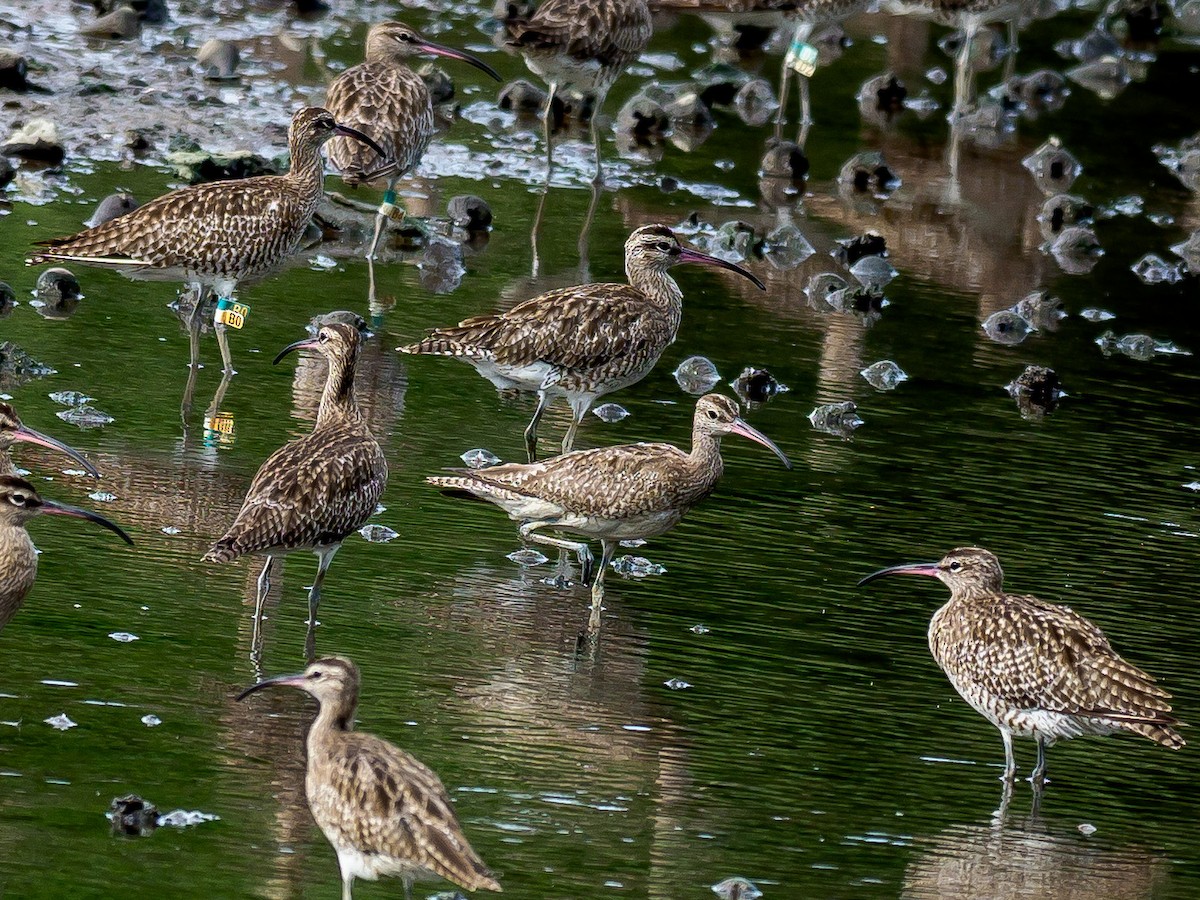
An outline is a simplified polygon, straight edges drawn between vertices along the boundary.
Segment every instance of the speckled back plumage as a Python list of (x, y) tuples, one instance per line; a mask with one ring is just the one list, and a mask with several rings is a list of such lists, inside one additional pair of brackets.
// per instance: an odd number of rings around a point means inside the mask
[(652, 34), (652, 20), (646, 0), (545, 0), (528, 19), (517, 19), (506, 24), (510, 43), (530, 58), (561, 59), (564, 72), (570, 72), (571, 63), (595, 63), (600, 67), (599, 90), (606, 91), (622, 70), (644, 50)]
[(35, 546), (23, 526), (0, 520), (0, 629), (4, 628), (19, 610), (33, 587), (36, 579), (38, 556)]
[[(372, 39), (368, 37), (368, 59), (340, 74), (328, 89), (325, 106), (342, 122), (352, 125), (376, 140), (386, 153), (390, 174), (401, 175), (413, 169), (421, 160), (435, 132), (434, 112), (429, 91), (423, 80), (405, 64), (390, 54), (381, 52), (371, 55)], [(334, 137), (328, 147), (329, 160), (348, 184), (357, 184), (378, 176), (384, 161), (370, 148), (360, 142), (343, 137)]]
[(39, 242), (44, 249), (34, 254), (28, 262), (69, 261), (114, 268), (132, 275), (151, 275), (160, 269), (176, 279), (241, 279), (272, 269), (295, 251), (322, 195), (323, 165), (319, 150), (321, 139), (312, 135), (307, 118), (326, 111), (309, 108), (296, 113), (290, 134), (291, 168), (287, 174), (209, 183), (177, 189), (115, 219), (68, 237)]
[(206, 561), (225, 562), (249, 553), (277, 553), (336, 544), (365, 524), (373, 514), (387, 483), (388, 470), (383, 451), (367, 426), (352, 397), (353, 381), (360, 339), (353, 325), (324, 325), (322, 329), (340, 334), (346, 342), (346, 351), (330, 357), (329, 375), (314, 431), (281, 447), (261, 466), (252, 483), (234, 524), (204, 557)]
[[(1107, 734), (1116, 731), (1136, 732), (1172, 749), (1184, 746), (1169, 704), (1170, 694), (1157, 686), (1153, 677), (1119, 657), (1099, 628), (1070, 609), (1030, 596), (1003, 593), (997, 581), (974, 589), (952, 586), (952, 599), (935, 613), (929, 627), (930, 651), (964, 699), (995, 724), (1007, 727), (1017, 734), (1040, 734), (1051, 740), (1083, 734)], [(975, 548), (960, 548), (947, 557), (967, 559), (974, 553), (990, 565), (996, 557)], [(1045, 717), (1041, 712), (1066, 717), (1063, 721)]]

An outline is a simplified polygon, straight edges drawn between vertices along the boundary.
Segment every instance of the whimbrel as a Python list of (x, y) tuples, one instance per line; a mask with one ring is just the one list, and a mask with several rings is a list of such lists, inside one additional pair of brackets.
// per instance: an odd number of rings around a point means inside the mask
[(250, 554), (266, 556), (257, 587), (255, 618), (256, 636), (275, 558), (301, 549), (318, 554), (318, 571), (309, 593), (309, 623), (307, 645), (310, 658), (322, 583), (327, 569), (343, 540), (366, 523), (375, 511), (389, 475), (383, 451), (368, 428), (354, 398), (353, 385), (361, 339), (356, 328), (343, 324), (328, 324), (321, 327), (316, 337), (291, 343), (276, 356), (274, 363), (298, 349), (317, 349), (328, 361), (328, 374), (313, 432), (284, 445), (266, 460), (256, 474), (234, 523), (206, 554), (204, 561), (222, 563)]
[(0, 630), (10, 621), (19, 609), (34, 585), (38, 563), (38, 553), (26, 529), (27, 523), (36, 516), (46, 514), (69, 516), (89, 520), (114, 532), (132, 546), (132, 540), (121, 528), (109, 520), (95, 513), (42, 498), (28, 481), (13, 475), (0, 475)]
[(524, 301), (503, 314), (472, 317), (453, 327), (438, 329), (416, 344), (398, 348), (401, 352), (463, 358), (500, 390), (513, 388), (538, 393), (538, 405), (524, 435), (531, 463), (536, 457), (537, 427), (544, 412), (555, 397), (566, 397), (574, 415), (561, 447), (569, 453), (582, 418), (597, 398), (638, 382), (650, 372), (666, 348), (675, 340), (682, 314), (682, 293), (668, 271), (672, 266), (690, 262), (722, 267), (743, 275), (765, 290), (761, 281), (742, 267), (682, 246), (672, 231), (664, 225), (648, 225), (635, 230), (625, 244), (625, 265), (629, 284), (588, 284), (551, 291)]
[(594, 182), (603, 178), (598, 120), (605, 96), (624, 68), (639, 56), (648, 43), (652, 32), (651, 16), (646, 0), (544, 0), (531, 16), (506, 22), (509, 43), (521, 53), (529, 70), (547, 82), (549, 89), (543, 119), (547, 152), (547, 183), (552, 163), (553, 100), (558, 91), (571, 88), (596, 96), (590, 124), (596, 159)]
[(395, 182), (418, 165), (435, 133), (434, 111), (430, 93), (423, 79), (406, 65), (406, 60), (420, 54), (432, 54), (469, 63), (499, 81), (500, 77), (491, 67), (473, 55), (433, 42), (405, 24), (392, 21), (373, 25), (367, 35), (364, 62), (346, 70), (328, 87), (326, 106), (339, 122), (350, 124), (375, 140), (382, 150), (383, 160), (368, 152), (361, 143), (336, 137), (328, 147), (329, 160), (342, 174), (343, 179), (349, 186), (386, 178), (387, 189), (376, 219), (375, 233), (367, 256), (373, 258), (386, 220), (395, 211)]
[(1039, 751), (1031, 781), (1039, 787), (1045, 782), (1045, 748), (1059, 739), (1124, 732), (1139, 734), (1173, 750), (1185, 746), (1168, 703), (1170, 695), (1155, 684), (1154, 678), (1119, 657), (1099, 628), (1069, 608), (1030, 596), (1004, 593), (1000, 561), (987, 550), (969, 547), (953, 550), (939, 562), (909, 564), (886, 568), (861, 579), (860, 586), (882, 576), (906, 574), (936, 577), (949, 587), (952, 598), (933, 615), (928, 631), (931, 653), (963, 700), (999, 729), (1005, 749), (1004, 781), (1011, 781), (1016, 773), (1012, 736), (1035, 738)]
[(342, 900), (351, 900), (354, 879), (376, 880), (381, 876), (401, 877), (408, 900), (414, 881), (441, 877), (469, 891), (483, 889), (500, 892), (502, 887), (466, 839), (447, 792), (437, 774), (414, 757), (383, 739), (353, 730), (360, 685), (359, 669), (349, 659), (331, 657), (313, 661), (304, 672), (263, 680), (239, 693), (238, 701), (259, 690), (275, 686), (296, 687), (318, 700), (319, 712), (307, 735), (306, 795), (312, 816), (337, 854), (342, 884)]
[[(196, 296), (196, 312), (202, 308), (201, 298), (210, 289), (219, 296), (215, 327), (226, 373), (234, 373), (226, 333), (227, 322), (240, 329), (248, 309), (231, 301), (238, 282), (268, 272), (295, 252), (323, 193), (323, 162), (319, 148), (336, 135), (348, 135), (382, 152), (371, 138), (339, 122), (324, 108), (308, 107), (296, 112), (289, 131), (290, 169), (286, 174), (207, 183), (177, 189), (118, 218), (71, 236), (42, 242), (27, 264), (67, 261), (113, 269), (135, 279), (189, 282)], [(193, 312), (193, 330), (200, 324)]]
[(11, 447), (17, 442), (25, 442), (57, 450), (73, 459), (91, 476), (100, 477), (99, 471), (80, 453), (63, 442), (25, 426), (12, 406), (6, 402), (0, 402), (0, 475), (16, 476), (17, 471), (10, 454)]
[(736, 433), (768, 447), (790, 470), (791, 462), (771, 440), (742, 420), (736, 403), (723, 395), (711, 394), (700, 397), (695, 410), (690, 453), (666, 443), (639, 443), (576, 451), (531, 464), (504, 464), (477, 470), (453, 469), (451, 475), (427, 477), (426, 482), (454, 491), (463, 491), (498, 505), (520, 524), (521, 538), (576, 552), (582, 564), (584, 582), (588, 581), (593, 559), (586, 542), (576, 542), (540, 533), (544, 530), (562, 531), (602, 541), (602, 557), (592, 585), (593, 620), (597, 618), (603, 598), (603, 579), (619, 541), (656, 537), (673, 528), (692, 507), (712, 493), (724, 470), (719, 446), (723, 436)]

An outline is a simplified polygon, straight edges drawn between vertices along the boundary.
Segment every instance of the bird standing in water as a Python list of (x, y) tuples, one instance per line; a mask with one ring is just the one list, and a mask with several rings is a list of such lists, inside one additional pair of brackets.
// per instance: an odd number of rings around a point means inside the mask
[(900, 565), (880, 570), (859, 581), (860, 585), (891, 574), (936, 577), (951, 589), (951, 599), (933, 615), (928, 631), (931, 653), (963, 699), (1000, 730), (1005, 750), (1004, 780), (1011, 783), (1016, 773), (1012, 737), (1033, 737), (1037, 742), (1038, 756), (1031, 780), (1039, 788), (1045, 783), (1045, 748), (1057, 740), (1086, 735), (1107, 735), (1119, 732), (1140, 734), (1167, 748), (1178, 749), (1185, 745), (1168, 702), (1170, 695), (1156, 685), (1154, 678), (1121, 658), (1098, 627), (1069, 608), (1024, 595), (1003, 592), (1003, 573), (997, 558), (986, 549), (967, 547), (953, 550), (939, 562)]
[(402, 878), (406, 898), (410, 898), (413, 881), (441, 877), (466, 889), (501, 891), (501, 886), (466, 838), (445, 788), (436, 773), (408, 753), (377, 737), (353, 730), (360, 685), (359, 669), (347, 658), (331, 657), (313, 661), (303, 673), (275, 677), (255, 684), (238, 695), (238, 701), (266, 687), (285, 686), (301, 689), (319, 702), (319, 712), (307, 735), (306, 797), (313, 817), (338, 856), (343, 900), (351, 900), (354, 879), (376, 880), (382, 875)]
[[(238, 282), (269, 272), (295, 252), (323, 194), (324, 163), (320, 151), (326, 142), (340, 133), (362, 142), (381, 154), (381, 149), (371, 138), (339, 122), (324, 108), (310, 107), (297, 111), (289, 129), (290, 168), (286, 174), (207, 183), (176, 189), (122, 216), (69, 237), (39, 242), (40, 249), (26, 264), (63, 261), (114, 269), (134, 279), (186, 282), (193, 286), (195, 305), (190, 324), (193, 331), (199, 328), (198, 313), (209, 290), (217, 292), (218, 306), (214, 324), (226, 374), (234, 374), (226, 332), (227, 322), (240, 329), (245, 315), (233, 308), (232, 298)], [(194, 354), (191, 365), (199, 364)]]
[(678, 264), (695, 263), (730, 269), (765, 289), (761, 281), (742, 267), (682, 246), (666, 225), (647, 225), (635, 230), (625, 244), (625, 267), (629, 283), (587, 284), (551, 291), (522, 302), (505, 313), (472, 317), (452, 327), (436, 329), (418, 343), (397, 349), (406, 353), (458, 357), (470, 363), (499, 389), (515, 389), (538, 393), (538, 405), (524, 435), (530, 463), (536, 459), (537, 428), (545, 410), (555, 397), (564, 397), (572, 407), (573, 418), (561, 445), (564, 453), (572, 449), (576, 432), (591, 405), (600, 397), (644, 379), (676, 336), (682, 316), (682, 292), (667, 270)]
[(396, 209), (395, 185), (399, 179), (418, 165), (436, 132), (432, 98), (424, 80), (405, 63), (410, 58), (425, 53), (466, 62), (498, 81), (500, 76), (488, 65), (473, 55), (435, 43), (401, 22), (382, 22), (371, 27), (366, 38), (365, 61), (346, 70), (336, 78), (327, 91), (326, 106), (338, 121), (352, 126), (375, 141), (382, 156), (369, 152), (362, 143), (336, 136), (328, 147), (329, 160), (350, 186), (386, 178), (387, 190), (377, 216), (374, 236), (367, 257), (373, 258), (386, 220)]
[(282, 447), (264, 462), (252, 482), (235, 521), (204, 557), (205, 562), (223, 563), (251, 553), (267, 557), (257, 585), (254, 646), (257, 652), (258, 628), (275, 558), (301, 549), (318, 554), (318, 571), (309, 592), (309, 616), (306, 649), (310, 659), (315, 654), (313, 633), (325, 572), (344, 539), (371, 519), (386, 485), (388, 470), (383, 451), (369, 429), (354, 399), (353, 386), (361, 339), (356, 327), (342, 323), (321, 326), (316, 337), (291, 343), (276, 356), (275, 363), (294, 350), (315, 349), (328, 360), (328, 373), (314, 430)]

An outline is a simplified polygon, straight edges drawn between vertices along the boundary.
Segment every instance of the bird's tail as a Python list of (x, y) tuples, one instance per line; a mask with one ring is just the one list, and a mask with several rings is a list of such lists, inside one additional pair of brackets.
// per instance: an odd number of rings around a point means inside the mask
[(422, 340), (412, 344), (398, 348), (399, 352), (408, 354), (423, 355), (464, 356), (470, 355), (470, 348), (454, 340), (435, 333)]
[(1164, 747), (1177, 750), (1183, 748), (1186, 743), (1180, 732), (1170, 725), (1148, 722), (1135, 722), (1124, 725), (1127, 730), (1145, 737)]
[(215, 543), (203, 557), (203, 562), (216, 563), (226, 563), (231, 561), (241, 555), (240, 551), (236, 548), (234, 540), (228, 537), (224, 537)]

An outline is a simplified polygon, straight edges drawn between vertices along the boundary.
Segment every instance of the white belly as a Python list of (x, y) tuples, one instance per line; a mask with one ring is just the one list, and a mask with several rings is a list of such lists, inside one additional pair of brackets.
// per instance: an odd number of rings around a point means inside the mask
[(472, 363), (479, 373), (488, 380), (499, 390), (516, 389), (531, 392), (538, 391), (553, 368), (549, 363), (539, 361), (526, 366), (512, 366), (500, 364), (490, 359), (472, 360)]

